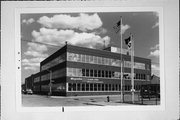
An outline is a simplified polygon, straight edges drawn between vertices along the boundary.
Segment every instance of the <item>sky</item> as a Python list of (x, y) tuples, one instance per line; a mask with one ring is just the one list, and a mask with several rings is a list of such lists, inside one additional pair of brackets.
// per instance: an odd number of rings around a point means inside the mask
[[(159, 22), (158, 13), (154, 12), (102, 12), (100, 13), (41, 13), (25, 14), (21, 14), (21, 42), (22, 76), (22, 83), (24, 83), (24, 79), (32, 74), (39, 72), (40, 68), (40, 62), (59, 49), (64, 46), (66, 40), (70, 44), (89, 48), (98, 49), (102, 49), (104, 45), (104, 40), (106, 46), (111, 46), (120, 47), (120, 36), (113, 28), (120, 19), (120, 16), (122, 16), (122, 27), (121, 25), (122, 33), (122, 38), (123, 40), (129, 37), (130, 33), (132, 33), (134, 41), (135, 56), (151, 59), (152, 65), (152, 74), (159, 76)], [(123, 41), (123, 48), (127, 48), (127, 47)]]

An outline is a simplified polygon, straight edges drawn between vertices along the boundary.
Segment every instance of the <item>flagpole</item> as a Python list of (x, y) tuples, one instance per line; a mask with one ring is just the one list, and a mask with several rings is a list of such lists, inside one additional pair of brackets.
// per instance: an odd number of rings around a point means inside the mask
[(132, 34), (130, 34), (131, 44), (132, 48), (131, 49), (131, 81), (132, 89), (131, 87), (132, 95), (132, 103), (134, 103), (134, 91), (135, 93), (134, 88), (134, 42)]
[(123, 102), (123, 84), (122, 86), (123, 82), (123, 77), (122, 68), (123, 64), (122, 55), (122, 28), (121, 30), (122, 24), (122, 15), (120, 18), (120, 23), (121, 21), (120, 26), (120, 34), (121, 48), (120, 49), (121, 53), (120, 51), (121, 57), (121, 66), (120, 64), (121, 68), (121, 102)]

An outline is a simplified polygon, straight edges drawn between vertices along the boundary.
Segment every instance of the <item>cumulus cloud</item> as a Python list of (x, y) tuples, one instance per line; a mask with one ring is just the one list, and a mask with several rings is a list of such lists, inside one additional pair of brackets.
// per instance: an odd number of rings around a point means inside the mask
[(64, 14), (55, 15), (52, 17), (42, 16), (44, 17), (39, 18), (38, 23), (39, 23), (44, 27), (50, 28), (54, 29), (52, 28), (58, 29), (56, 28), (65, 29), (78, 29), (82, 31), (93, 30), (101, 27), (103, 23), (102, 22), (100, 18), (97, 13), (91, 15), (83, 13), (80, 13), (79, 16), (74, 17), (70, 15)]
[(159, 57), (159, 51), (160, 53), (159, 48), (159, 44), (156, 45), (150, 48), (151, 49), (150, 53), (148, 57)]
[(23, 65), (25, 70), (35, 70), (39, 69), (40, 63), (43, 59), (44, 58), (32, 58), (30, 59), (23, 59), (22, 61), (22, 65)]
[(151, 51), (149, 56), (151, 57), (155, 56), (153, 57), (159, 57), (159, 50), (154, 50), (156, 51)]
[(154, 28), (155, 28), (159, 26), (159, 13), (157, 12), (153, 12), (153, 15), (156, 21), (155, 22), (153, 26), (151, 27)]
[(34, 39), (34, 41), (45, 43), (56, 45), (58, 45), (60, 46), (65, 43), (65, 41), (73, 45), (79, 45), (84, 47), (95, 48), (96, 48), (97, 45), (102, 46), (103, 46), (105, 40), (108, 45), (110, 41), (110, 37), (107, 36), (103, 37), (100, 36), (93, 33), (88, 33), (84, 32), (80, 33), (76, 32), (73, 30), (61, 30), (53, 29), (41, 28), (39, 32), (35, 31), (32, 32), (32, 35)]
[(126, 31), (127, 30), (131, 27), (130, 26), (126, 24), (127, 25), (122, 25), (121, 27), (122, 33), (123, 35)]
[(158, 76), (160, 75), (160, 70), (159, 65), (153, 64), (151, 65), (152, 73), (153, 74), (154, 74)]
[(32, 23), (36, 21), (32, 18), (31, 18), (27, 20), (25, 18), (24, 20), (23, 18), (22, 23), (28, 24), (27, 25)]
[(154, 50), (160, 49), (159, 48), (159, 44), (157, 44), (149, 49)]
[(157, 22), (151, 27), (154, 28), (155, 28), (159, 26), (159, 22)]
[(37, 70), (39, 68), (40, 62), (44, 60), (48, 55), (49, 54), (44, 53), (48, 50), (46, 45), (44, 45), (33, 43), (28, 43), (28, 45), (27, 43), (28, 47), (26, 52), (24, 52), (24, 55), (26, 55), (26, 57), (30, 57), (30, 59), (24, 59), (22, 60), (22, 64), (24, 67), (24, 69), (29, 70)]
[(94, 30), (94, 32), (92, 33), (97, 34), (106, 34), (107, 33), (107, 29), (103, 28), (101, 28)]
[(24, 54), (29, 56), (36, 57), (41, 57), (39, 58), (43, 57), (43, 58), (48, 56), (48, 55), (44, 53), (44, 52), (48, 50), (46, 45), (43, 45), (35, 43), (28, 43), (27, 45), (29, 46), (26, 52), (24, 52)]

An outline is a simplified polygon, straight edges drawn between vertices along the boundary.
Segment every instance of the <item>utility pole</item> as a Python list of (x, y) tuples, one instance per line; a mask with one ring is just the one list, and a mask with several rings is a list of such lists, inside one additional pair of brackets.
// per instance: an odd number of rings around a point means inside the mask
[(132, 37), (132, 34), (130, 34), (131, 46), (131, 81), (132, 89), (131, 87), (132, 95), (132, 103), (134, 103), (134, 91), (135, 93), (134, 84), (134, 41)]
[(123, 71), (122, 73), (123, 69), (123, 64), (122, 51), (122, 28), (121, 30), (122, 24), (122, 17), (121, 15), (120, 22), (120, 36), (121, 46), (120, 51), (121, 59), (120, 57), (121, 61), (120, 64), (121, 62), (120, 68), (121, 66), (121, 76), (120, 74), (121, 78), (121, 102), (123, 102)]
[(49, 91), (48, 95), (51, 96), (52, 94), (52, 70), (48, 70), (47, 68), (47, 70), (50, 74), (49, 80), (50, 78), (49, 83)]

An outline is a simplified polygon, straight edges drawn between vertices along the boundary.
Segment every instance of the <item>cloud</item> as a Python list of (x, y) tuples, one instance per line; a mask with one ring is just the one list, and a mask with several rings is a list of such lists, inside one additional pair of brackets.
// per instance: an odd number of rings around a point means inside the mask
[(159, 57), (159, 51), (160, 53), (159, 48), (159, 44), (156, 45), (150, 48), (151, 50), (149, 55), (147, 56), (150, 57)]
[(36, 21), (32, 18), (29, 19), (28, 20), (24, 19), (23, 18), (22, 23), (24, 23), (28, 25)]
[(159, 23), (157, 22), (151, 27), (154, 28), (159, 26)]
[(77, 45), (85, 47), (94, 48), (96, 48), (98, 46), (103, 46), (105, 40), (108, 45), (110, 41), (110, 37), (107, 36), (103, 37), (100, 36), (93, 33), (88, 33), (84, 32), (80, 33), (76, 32), (73, 30), (60, 30), (54, 29), (40, 28), (40, 30), (39, 32), (35, 31), (32, 32), (33, 40), (37, 42), (47, 43), (48, 44), (60, 46), (64, 45), (65, 41), (73, 45)]
[(152, 64), (151, 66), (152, 72), (152, 74), (154, 74), (158, 76), (160, 75), (160, 70), (159, 65)]
[(153, 50), (159, 49), (159, 44), (157, 44), (149, 49)]
[(159, 13), (157, 12), (153, 12), (153, 15), (155, 19), (155, 22), (153, 26), (151, 27), (154, 28), (155, 28), (159, 26)]
[[(25, 53), (24, 51), (25, 59), (22, 60), (22, 64), (25, 70), (31, 70), (35, 71), (35, 70), (39, 69), (40, 62), (43, 61), (47, 56), (48, 58), (48, 54), (45, 53), (48, 49), (46, 45), (43, 45), (35, 43), (30, 43), (26, 44), (28, 45), (27, 51)], [(28, 58), (30, 59), (27, 59)]]
[(101, 28), (94, 30), (94, 32), (92, 33), (97, 34), (106, 34), (107, 33), (107, 29), (103, 28)]
[(43, 45), (35, 43), (28, 43), (27, 45), (29, 46), (26, 52), (24, 52), (25, 55), (34, 57), (38, 57), (42, 58), (43, 57), (44, 58), (48, 56), (48, 55), (44, 53), (44, 52), (48, 50), (46, 45)]
[(28, 59), (23, 59), (22, 61), (22, 65), (23, 65), (25, 70), (31, 70), (35, 71), (35, 70), (39, 69), (40, 63), (44, 58), (32, 58)]
[(159, 50), (154, 50), (156, 51), (151, 51), (149, 57), (154, 57), (152, 56), (156, 57), (159, 57)]
[(52, 17), (42, 16), (44, 17), (39, 18), (38, 23), (39, 23), (44, 27), (50, 28), (55, 29), (53, 28), (57, 29), (59, 28), (62, 29), (78, 29), (82, 31), (93, 30), (101, 27), (103, 23), (102, 22), (100, 18), (97, 13), (91, 15), (83, 13), (80, 13), (79, 16), (74, 17), (70, 15), (64, 14), (55, 15)]
[(130, 26), (126, 24), (127, 25), (123, 25), (121, 26), (122, 32), (123, 35), (126, 31), (127, 30), (131, 27)]

